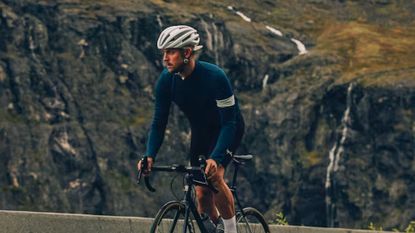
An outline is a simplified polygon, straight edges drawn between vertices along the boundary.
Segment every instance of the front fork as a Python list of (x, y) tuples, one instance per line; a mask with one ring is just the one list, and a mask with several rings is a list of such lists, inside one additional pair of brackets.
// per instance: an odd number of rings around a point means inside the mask
[(198, 214), (197, 208), (195, 204), (196, 203), (192, 201), (192, 191), (189, 187), (193, 187), (191, 174), (186, 174), (185, 178), (186, 182), (186, 184), (184, 188), (185, 195), (185, 199), (183, 201), (184, 205), (186, 206), (184, 223), (183, 226), (184, 226), (183, 233), (188, 233), (186, 229), (189, 229), (190, 233), (196, 233), (194, 227), (194, 225), (191, 218), (190, 219), (190, 214), (192, 214), (198, 225), (201, 233), (211, 233), (206, 230), (206, 229), (201, 218), (199, 212)]

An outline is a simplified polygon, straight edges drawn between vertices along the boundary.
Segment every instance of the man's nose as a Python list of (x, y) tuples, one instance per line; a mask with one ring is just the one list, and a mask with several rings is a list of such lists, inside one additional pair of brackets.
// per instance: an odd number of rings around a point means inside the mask
[(163, 53), (163, 61), (168, 61), (168, 57), (166, 53)]

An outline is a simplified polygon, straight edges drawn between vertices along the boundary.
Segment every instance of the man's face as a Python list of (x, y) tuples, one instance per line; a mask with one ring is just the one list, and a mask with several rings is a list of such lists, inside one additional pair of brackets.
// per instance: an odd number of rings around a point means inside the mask
[(168, 70), (171, 73), (175, 73), (180, 71), (182, 67), (183, 63), (183, 59), (182, 50), (180, 49), (172, 48), (168, 48), (170, 49), (166, 49), (162, 50), (163, 56), (163, 61), (164, 65)]

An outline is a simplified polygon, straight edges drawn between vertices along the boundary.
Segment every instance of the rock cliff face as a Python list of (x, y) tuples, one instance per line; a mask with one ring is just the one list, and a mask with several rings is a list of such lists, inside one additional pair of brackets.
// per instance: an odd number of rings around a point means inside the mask
[[(249, 2), (244, 9), (255, 16), (253, 22), (246, 22), (225, 4), (209, 3), (210, 12), (198, 1), (184, 5), (162, 1), (131, 2), (127, 1), (38, 1), (22, 0), (18, 1), (0, 0), (0, 209), (9, 209), (127, 215), (152, 216), (162, 203), (172, 198), (169, 186), (171, 178), (160, 175), (155, 183), (160, 191), (153, 195), (135, 184), (137, 153), (144, 152), (148, 126), (151, 121), (154, 83), (162, 66), (155, 44), (159, 32), (168, 25), (182, 23), (197, 27), (200, 31), (205, 49), (200, 59), (216, 63), (224, 68), (235, 87), (247, 125), (247, 132), (239, 152), (257, 154), (254, 162), (248, 166), (241, 177), (242, 202), (258, 207), (272, 221), (276, 212), (284, 212), (291, 224), (367, 227), (370, 221), (385, 228), (402, 227), (415, 217), (414, 197), (415, 149), (415, 65), (408, 59), (394, 70), (352, 73), (353, 79), (346, 75), (350, 61), (341, 53), (328, 53), (318, 46), (345, 32), (320, 36), (301, 34), (301, 28), (286, 28), (282, 37), (267, 29), (259, 11), (264, 5)], [(165, 140), (157, 163), (179, 162), (185, 160), (190, 134), (186, 121), (177, 108), (173, 107)], [(303, 41), (309, 52), (301, 55), (294, 38)], [(319, 7), (328, 7), (326, 1), (304, 1)], [(269, 8), (276, 9), (275, 3), (265, 1)], [(379, 6), (391, 4), (387, 1), (380, 1)], [(180, 197), (180, 188), (173, 192)], [(368, 21), (376, 17), (369, 13)], [(280, 14), (274, 10), (269, 15)], [(179, 177), (173, 181), (180, 184)]]

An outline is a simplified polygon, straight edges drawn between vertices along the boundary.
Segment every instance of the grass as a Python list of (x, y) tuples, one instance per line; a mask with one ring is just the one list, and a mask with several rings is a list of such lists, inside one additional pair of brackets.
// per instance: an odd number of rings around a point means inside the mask
[(370, 222), (368, 228), (369, 230), (376, 231), (383, 231), (383, 228), (381, 226), (377, 226), (372, 222)]
[[(191, 2), (182, 0), (169, 3), (159, 0), (153, 0), (154, 3), (180, 11), (179, 6), (186, 6), (182, 9), (196, 14), (211, 13), (222, 20), (231, 20), (245, 29), (250, 33), (242, 33), (237, 36), (240, 40), (254, 41), (266, 46), (270, 42), (259, 33), (260, 24), (267, 24), (275, 26), (286, 34), (293, 34), (294, 37), (301, 34), (316, 44), (310, 51), (320, 54), (339, 57), (339, 61), (341, 76), (336, 82), (340, 84), (357, 81), (366, 86), (385, 86), (396, 85), (415, 86), (414, 76), (415, 60), (414, 54), (415, 50), (415, 28), (413, 24), (406, 23), (412, 16), (408, 13), (410, 9), (404, 4), (395, 3), (380, 5), (376, 5), (372, 2), (363, 2), (329, 3), (298, 0), (290, 2), (269, 3), (267, 7), (252, 1), (243, 1), (239, 2), (227, 1), (220, 3), (208, 2), (196, 0)], [(243, 26), (244, 22), (225, 8), (229, 5), (236, 7), (254, 20), (251, 26)], [(397, 17), (396, 12), (402, 12), (403, 16)]]
[(411, 221), (407, 227), (406, 227), (404, 232), (407, 233), (414, 233), (415, 231), (415, 221)]
[(270, 224), (273, 224), (285, 226), (289, 225), (288, 221), (287, 221), (286, 217), (283, 212), (279, 212), (275, 214), (275, 219), (270, 222)]
[[(393, 229), (394, 232), (400, 232), (411, 233), (415, 233), (415, 221), (410, 221), (410, 222), (406, 228), (402, 231), (396, 228)], [(368, 228), (369, 230), (376, 231), (383, 231), (383, 227), (381, 226), (377, 226), (372, 222), (370, 222)]]
[(311, 152), (307, 152), (304, 157), (306, 159), (302, 161), (307, 161), (308, 166), (313, 166), (321, 164), (321, 162), (323, 159), (323, 155), (317, 151), (309, 151)]
[[(342, 59), (341, 69), (343, 74), (337, 82), (342, 83), (357, 80), (366, 85), (376, 85), (383, 86), (410, 80), (412, 76), (407, 73), (414, 74), (415, 62), (415, 56), (413, 56), (415, 49), (415, 29), (411, 28), (384, 28), (359, 22), (349, 22), (347, 23), (334, 23), (325, 30), (317, 40), (317, 45), (315, 50), (323, 53), (336, 55)], [(415, 85), (413, 81), (409, 83)]]

